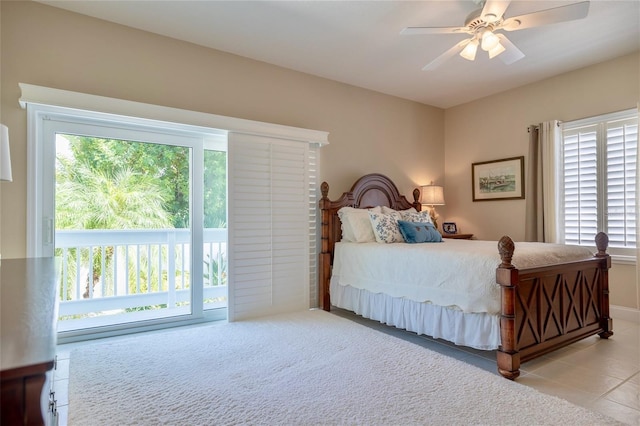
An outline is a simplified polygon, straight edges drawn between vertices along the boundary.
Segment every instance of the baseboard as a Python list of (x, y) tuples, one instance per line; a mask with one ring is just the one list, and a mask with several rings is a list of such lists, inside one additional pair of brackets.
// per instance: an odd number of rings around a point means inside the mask
[(639, 323), (640, 325), (640, 310), (636, 309), (629, 308), (621, 306), (611, 305), (610, 308), (610, 316), (615, 319), (619, 319), (632, 322)]

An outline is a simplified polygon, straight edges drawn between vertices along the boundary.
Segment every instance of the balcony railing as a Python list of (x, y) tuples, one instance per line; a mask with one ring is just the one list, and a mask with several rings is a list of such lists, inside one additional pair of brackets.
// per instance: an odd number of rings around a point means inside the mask
[[(196, 279), (191, 274), (191, 233), (189, 229), (154, 229), (150, 230), (56, 230), (56, 255), (62, 259), (61, 273), (59, 313), (61, 319), (80, 319), (95, 315), (188, 306), (191, 302), (191, 289)], [(227, 229), (204, 229), (204, 271), (203, 275), (204, 309), (227, 307)]]

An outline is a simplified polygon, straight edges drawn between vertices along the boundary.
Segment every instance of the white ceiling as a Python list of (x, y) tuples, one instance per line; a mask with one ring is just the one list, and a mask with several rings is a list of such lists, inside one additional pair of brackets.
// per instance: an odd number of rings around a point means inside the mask
[[(508, 37), (527, 57), (508, 66), (497, 58), (491, 60), (480, 49), (476, 61), (470, 62), (457, 55), (433, 71), (422, 71), (423, 66), (467, 36), (455, 34), (401, 36), (399, 31), (408, 26), (463, 26), (467, 15), (478, 7), (476, 2), (468, 0), (425, 1), (114, 1), (44, 1), (40, 2), (72, 11), (288, 68), (438, 107), (446, 108), (640, 50), (640, 0), (619, 1), (603, 0), (591, 1), (588, 18), (508, 33)], [(568, 4), (575, 1), (512, 1), (505, 13), (505, 18)]]

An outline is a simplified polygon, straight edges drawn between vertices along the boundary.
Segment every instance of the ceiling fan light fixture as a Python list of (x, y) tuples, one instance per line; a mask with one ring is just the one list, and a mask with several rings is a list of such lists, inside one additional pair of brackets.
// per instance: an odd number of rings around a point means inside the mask
[(513, 0), (472, 0), (481, 8), (471, 12), (464, 21), (464, 26), (456, 27), (405, 27), (400, 34), (459, 34), (464, 33), (472, 36), (459, 42), (427, 64), (422, 70), (430, 71), (434, 70), (443, 63), (457, 54), (470, 61), (475, 60), (478, 44), (492, 58), (498, 56), (504, 64), (509, 65), (525, 57), (524, 53), (517, 48), (502, 32), (508, 32), (581, 19), (588, 17), (590, 1), (584, 0), (573, 0), (578, 2), (524, 14), (519, 16), (505, 18), (505, 12)]
[(490, 29), (486, 29), (482, 34), (482, 37), (481, 48), (487, 52), (494, 48), (498, 43), (499, 45), (499, 39)]
[(489, 54), (489, 58), (491, 59), (497, 56), (506, 50), (504, 46), (500, 43), (498, 43), (487, 53)]
[(475, 39), (471, 41), (470, 41), (460, 53), (461, 57), (470, 61), (474, 61), (476, 55), (477, 49), (479, 42)]

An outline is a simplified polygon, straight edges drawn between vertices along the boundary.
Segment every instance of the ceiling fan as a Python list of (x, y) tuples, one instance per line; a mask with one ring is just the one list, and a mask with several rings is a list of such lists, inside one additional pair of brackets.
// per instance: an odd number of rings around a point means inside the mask
[(488, 53), (490, 58), (498, 56), (507, 66), (521, 59), (525, 56), (505, 35), (496, 31), (513, 31), (562, 22), (586, 18), (589, 8), (589, 1), (585, 1), (508, 18), (505, 18), (504, 13), (512, 1), (485, 0), (473, 0), (482, 7), (468, 15), (463, 27), (408, 27), (403, 29), (400, 34), (405, 35), (444, 34), (468, 34), (472, 36), (458, 43), (425, 66), (422, 70), (433, 70), (458, 53), (464, 58), (471, 61), (475, 60), (478, 45)]

